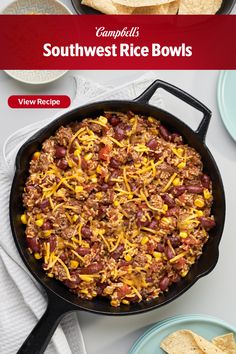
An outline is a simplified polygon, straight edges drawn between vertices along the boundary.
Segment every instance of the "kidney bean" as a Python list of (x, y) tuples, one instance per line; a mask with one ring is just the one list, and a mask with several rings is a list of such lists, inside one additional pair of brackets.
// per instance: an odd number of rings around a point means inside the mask
[(81, 232), (85, 239), (86, 238), (90, 238), (92, 235), (91, 229), (87, 226), (83, 226), (81, 229)]
[(169, 141), (170, 139), (171, 134), (170, 133), (167, 129), (167, 128), (162, 125), (159, 126), (159, 131), (161, 136), (164, 140)]
[(63, 159), (58, 160), (57, 165), (57, 167), (63, 170), (66, 170), (68, 167), (68, 163), (66, 159), (65, 158), (61, 158)]
[(204, 217), (200, 217), (199, 220), (201, 224), (201, 226), (209, 230), (216, 226), (216, 224), (214, 220), (210, 218)]
[(156, 247), (156, 249), (157, 251), (162, 253), (163, 251), (164, 253), (164, 245), (160, 243), (158, 243)]
[(181, 143), (182, 143), (183, 139), (182, 139), (181, 135), (178, 134), (178, 133), (175, 133), (171, 134), (171, 142), (178, 143), (176, 144)]
[(180, 281), (181, 279), (181, 278), (178, 274), (174, 274), (171, 279), (172, 282), (176, 283)]
[(175, 206), (175, 202), (173, 198), (168, 195), (170, 194), (165, 193), (167, 194), (162, 195), (162, 198), (166, 205), (167, 203), (168, 207), (173, 207)]
[(153, 219), (148, 226), (149, 226), (150, 229), (157, 229), (158, 225), (158, 224), (157, 220)]
[(50, 237), (49, 241), (50, 247), (50, 252), (53, 252), (55, 249), (57, 244), (57, 240), (55, 235), (53, 233)]
[(118, 260), (121, 256), (124, 250), (124, 245), (122, 244), (120, 245), (116, 248), (116, 250), (111, 253), (112, 258), (115, 258), (113, 259)]
[(172, 250), (168, 245), (166, 248), (165, 246), (165, 253), (168, 259), (172, 259), (174, 256), (174, 254)]
[(102, 183), (100, 187), (101, 190), (103, 191), (107, 191), (109, 188), (108, 184), (104, 183)]
[(179, 213), (179, 209), (178, 207), (175, 207), (168, 209), (165, 215), (165, 216), (169, 217), (170, 216), (177, 216)]
[(99, 220), (100, 220), (106, 217), (107, 206), (101, 205), (98, 210), (98, 214), (97, 215)]
[(162, 278), (159, 284), (159, 286), (161, 290), (161, 291), (165, 291), (168, 287), (170, 283), (170, 279), (166, 276)]
[(76, 250), (76, 251), (79, 255), (84, 256), (90, 253), (90, 249), (85, 247), (78, 247)]
[(63, 282), (65, 285), (66, 286), (71, 289), (76, 289), (81, 280), (76, 278), (75, 280), (68, 280), (68, 279), (63, 281)]
[(156, 139), (152, 139), (148, 141), (146, 145), (148, 147), (152, 150), (155, 150), (157, 148), (158, 144), (157, 140)]
[(63, 252), (60, 256), (60, 258), (62, 261), (66, 261), (67, 259), (67, 255), (64, 253)]
[(114, 127), (115, 127), (121, 122), (120, 118), (116, 117), (118, 116), (113, 115), (109, 120), (110, 124)]
[(42, 201), (39, 206), (40, 206), (41, 209), (44, 210), (49, 206), (49, 199), (46, 199)]
[(102, 295), (104, 290), (107, 286), (107, 283), (100, 283), (100, 282), (95, 285), (97, 285), (96, 292), (97, 290), (97, 295), (101, 295), (100, 296)]
[(79, 158), (78, 157), (73, 155), (72, 158), (73, 162), (74, 161), (77, 165), (79, 161)]
[(210, 184), (211, 180), (209, 176), (205, 174), (203, 174), (201, 179), (202, 185), (204, 188), (208, 189), (210, 188)]
[(27, 244), (30, 249), (34, 252), (39, 252), (40, 250), (40, 249), (37, 237), (32, 237), (34, 238), (27, 237)]
[(124, 129), (120, 128), (122, 127), (117, 126), (115, 129), (115, 139), (119, 141), (123, 140), (125, 137), (125, 133)]
[(152, 283), (153, 282), (153, 278), (151, 277), (147, 277), (146, 280), (147, 282)]
[(58, 145), (57, 147), (56, 145), (55, 153), (55, 157), (60, 159), (61, 158), (65, 157), (66, 153), (66, 148), (62, 146)]
[(97, 273), (103, 269), (103, 265), (100, 263), (93, 263), (89, 265), (90, 266), (84, 267), (84, 268), (80, 270), (80, 274), (93, 274)]
[(81, 166), (82, 170), (87, 170), (88, 166), (88, 164), (86, 160), (82, 157), (81, 158)]
[(111, 174), (108, 180), (108, 184), (109, 186), (113, 186), (116, 182), (111, 180), (114, 178), (116, 179), (117, 177), (118, 179), (119, 173), (120, 175), (119, 170), (114, 170)]
[(172, 236), (170, 237), (168, 237), (168, 239), (171, 243), (172, 247), (175, 248), (179, 247), (180, 243), (180, 241), (178, 237)]
[(44, 222), (42, 226), (42, 230), (48, 230), (52, 229), (52, 223), (48, 220)]
[(189, 185), (191, 186), (187, 186), (186, 188), (188, 192), (195, 194), (199, 194), (203, 192), (203, 187), (198, 185)]
[(141, 226), (147, 227), (149, 225), (149, 221), (147, 220), (143, 221), (142, 219), (144, 214), (143, 214), (142, 210), (139, 209), (136, 215), (137, 215), (137, 219), (136, 223), (138, 227), (143, 227)]
[(110, 165), (112, 168), (116, 168), (116, 169), (120, 167), (121, 163), (121, 162), (116, 159), (113, 157), (112, 157), (110, 161)]
[(186, 186), (182, 185), (180, 186), (174, 187), (171, 189), (171, 193), (176, 197), (177, 197), (183, 194), (186, 190)]

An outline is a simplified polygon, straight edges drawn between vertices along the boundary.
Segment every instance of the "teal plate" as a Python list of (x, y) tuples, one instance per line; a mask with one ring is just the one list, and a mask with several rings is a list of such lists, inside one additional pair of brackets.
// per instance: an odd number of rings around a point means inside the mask
[(218, 84), (218, 105), (223, 122), (225, 126), (232, 138), (236, 141), (236, 99), (235, 95), (236, 91), (236, 71), (222, 71), (220, 74)]
[(133, 346), (129, 352), (129, 354), (163, 354), (164, 352), (160, 347), (161, 341), (170, 334), (175, 331), (182, 329), (186, 329), (191, 330), (209, 340), (217, 336), (232, 332), (236, 335), (236, 328), (234, 328), (223, 321), (210, 316), (202, 315), (187, 315), (185, 316), (178, 316), (163, 320), (158, 323), (151, 328), (140, 337)]

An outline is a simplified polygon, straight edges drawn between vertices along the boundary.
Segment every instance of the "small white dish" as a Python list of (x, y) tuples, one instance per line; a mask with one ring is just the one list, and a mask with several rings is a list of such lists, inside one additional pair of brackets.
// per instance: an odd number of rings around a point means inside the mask
[[(13, 2), (5, 8), (2, 12), (2, 14), (18, 15), (21, 14), (44, 14), (61, 15), (74, 14), (65, 5), (60, 2), (56, 0), (18, 0)], [(62, 77), (69, 70), (4, 70), (8, 75), (17, 80), (24, 83), (37, 85), (40, 84), (46, 84), (54, 81)]]

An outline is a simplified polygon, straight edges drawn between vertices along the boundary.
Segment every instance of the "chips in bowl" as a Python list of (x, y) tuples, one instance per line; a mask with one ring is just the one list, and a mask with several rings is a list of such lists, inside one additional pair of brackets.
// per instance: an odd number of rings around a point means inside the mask
[(127, 14), (167, 14), (171, 15), (176, 14), (188, 14), (186, 15), (195, 14), (216, 14), (219, 9), (220, 9), (222, 4), (222, 0), (105, 0), (82, 0), (82, 4), (90, 7), (105, 14), (118, 14), (122, 15)]

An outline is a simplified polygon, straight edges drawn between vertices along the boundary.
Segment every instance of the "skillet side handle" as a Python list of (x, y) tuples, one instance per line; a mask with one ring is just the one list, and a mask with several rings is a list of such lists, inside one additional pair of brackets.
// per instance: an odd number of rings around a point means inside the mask
[(45, 312), (39, 321), (20, 348), (16, 354), (41, 354), (45, 351), (47, 346), (59, 323), (63, 316), (68, 312), (73, 309), (66, 304), (57, 297), (52, 297), (54, 296), (48, 293), (48, 304), (47, 308)]
[(147, 104), (156, 91), (157, 89), (161, 88), (177, 97), (194, 108), (203, 113), (203, 118), (196, 131), (202, 141), (205, 141), (205, 139), (209, 125), (212, 113), (206, 106), (192, 96), (187, 93), (179, 88), (164, 81), (160, 80), (156, 80), (139, 96), (133, 101), (137, 102)]

